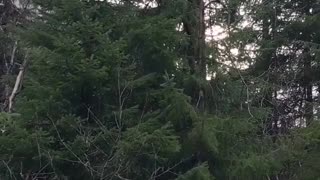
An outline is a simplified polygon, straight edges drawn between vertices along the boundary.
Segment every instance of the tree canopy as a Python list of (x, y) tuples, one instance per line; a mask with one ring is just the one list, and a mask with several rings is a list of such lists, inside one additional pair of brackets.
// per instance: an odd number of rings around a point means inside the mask
[(4, 0), (0, 3), (0, 78), (0, 179), (47, 180), (206, 180), (316, 180), (320, 178), (320, 126), (319, 122), (320, 104), (320, 50), (320, 2), (316, 0), (107, 0), (22, 0), (18, 1)]

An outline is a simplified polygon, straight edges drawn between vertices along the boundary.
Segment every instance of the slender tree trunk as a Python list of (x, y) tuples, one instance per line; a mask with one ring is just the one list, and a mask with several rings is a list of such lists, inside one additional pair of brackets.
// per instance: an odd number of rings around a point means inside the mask
[(207, 74), (206, 71), (206, 63), (207, 65), (205, 54), (205, 45), (206, 47), (205, 38), (205, 22), (204, 18), (205, 14), (204, 15), (205, 8), (204, 1), (202, 0), (198, 0), (199, 5), (198, 6), (198, 32), (197, 41), (198, 39), (197, 47), (195, 47), (196, 51), (196, 55), (198, 60), (199, 74), (199, 75), (202, 79), (206, 79)]
[(313, 120), (313, 97), (312, 92), (313, 90), (311, 68), (311, 61), (310, 48), (308, 47), (307, 46), (304, 50), (303, 57), (304, 63), (304, 67), (303, 71), (304, 75), (303, 83), (305, 95), (305, 116), (306, 124), (307, 126), (311, 124)]
[[(277, 98), (278, 90), (276, 85), (278, 82), (277, 76), (279, 64), (277, 64), (276, 47), (270, 47), (269, 42), (274, 40), (276, 35), (276, 29), (277, 13), (275, 12), (271, 15), (265, 15), (262, 20), (262, 41), (264, 41), (261, 47), (262, 50), (261, 55), (261, 62), (258, 62), (258, 75), (267, 71), (270, 72), (266, 79), (271, 85), (266, 90), (266, 94), (263, 103), (264, 107), (268, 107), (272, 110), (266, 124), (267, 124), (268, 133), (272, 135), (275, 139), (279, 131), (278, 125), (280, 112), (280, 106), (277, 102)], [(263, 0), (261, 4), (271, 4), (274, 0)]]
[(17, 75), (14, 87), (9, 98), (8, 111), (10, 114), (13, 110), (13, 106), (14, 102), (16, 96), (20, 90), (22, 85), (23, 79), (25, 72), (27, 64), (27, 58), (25, 58), (23, 63), (20, 68), (18, 75)]

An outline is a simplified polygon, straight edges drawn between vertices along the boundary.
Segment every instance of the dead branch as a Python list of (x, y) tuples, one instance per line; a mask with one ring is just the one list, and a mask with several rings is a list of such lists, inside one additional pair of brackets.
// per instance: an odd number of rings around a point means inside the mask
[(12, 112), (14, 100), (19, 91), (22, 84), (23, 79), (25, 71), (27, 65), (28, 59), (26, 56), (25, 58), (22, 65), (21, 64), (19, 72), (16, 78), (15, 84), (11, 94), (9, 98), (9, 102), (8, 111), (10, 113)]

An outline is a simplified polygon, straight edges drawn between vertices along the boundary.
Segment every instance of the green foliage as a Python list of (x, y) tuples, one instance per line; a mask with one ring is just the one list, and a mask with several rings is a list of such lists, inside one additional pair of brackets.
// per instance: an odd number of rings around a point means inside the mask
[(37, 129), (33, 132), (31, 132), (24, 127), (21, 122), (20, 115), (0, 113), (0, 119), (1, 133), (0, 140), (1, 144), (0, 148), (1, 156), (1, 177), (5, 177), (11, 179), (18, 175), (20, 165), (23, 160), (24, 163), (24, 168), (33, 169), (35, 170), (41, 168), (38, 162), (41, 161), (42, 157), (39, 151), (41, 145), (41, 149), (45, 149), (49, 146), (52, 141), (48, 132), (42, 131), (41, 129)]
[[(190, 53), (185, 51), (186, 46), (197, 46), (187, 41), (192, 37), (183, 30), (177, 30), (177, 26), (186, 20), (195, 21), (198, 17), (190, 17), (197, 9), (191, 1), (181, 0), (159, 1), (159, 7), (153, 8), (147, 6), (143, 8), (135, 5), (143, 1), (122, 1), (118, 4), (107, 1), (51, 0), (34, 0), (34, 5), (39, 7), (41, 16), (37, 16), (29, 26), (21, 30), (21, 39), (28, 50), (29, 63), (21, 89), (15, 101), (15, 113), (0, 113), (0, 179), (105, 179), (160, 180), (164, 179), (189, 180), (211, 180), (216, 179), (245, 180), (292, 179), (315, 179), (319, 177), (319, 145), (320, 136), (318, 123), (299, 129), (294, 126), (281, 127), (297, 120), (288, 115), (274, 122), (275, 112), (284, 107), (274, 107), (272, 93), (281, 89), (282, 83), (270, 68), (275, 66), (270, 60), (273, 55), (282, 53), (274, 51), (279, 47), (290, 46), (291, 41), (311, 41), (311, 52), (315, 54), (314, 65), (318, 58), (318, 49), (313, 43), (318, 43), (318, 15), (307, 15), (303, 21), (289, 22), (279, 21), (278, 28), (279, 38), (269, 37), (274, 30), (270, 19), (274, 12), (274, 3), (259, 4), (262, 11), (253, 9), (249, 14), (258, 28), (240, 28), (239, 24), (243, 13), (238, 10), (244, 7), (250, 9), (253, 2), (238, 0), (230, 1), (216, 10), (214, 19), (208, 20), (229, 28), (229, 35), (218, 45), (206, 46), (206, 53), (212, 55), (207, 61), (208, 71), (214, 75), (210, 81), (188, 73)], [(257, 51), (253, 56), (245, 53), (247, 44), (255, 44), (265, 51)], [(283, 63), (279, 55), (279, 67), (291, 67), (289, 60), (296, 61), (300, 58), (285, 59)], [(248, 63), (248, 70), (232, 67), (233, 63)], [(233, 48), (239, 49), (239, 55), (231, 55), (227, 51)], [(267, 130), (270, 123), (277, 131), (272, 133)], [(293, 73), (289, 71), (280, 76), (288, 76)], [(278, 68), (275, 72), (290, 70)], [(193, 47), (187, 50), (198, 51)], [(302, 63), (297, 62), (293, 69)], [(312, 72), (318, 72), (313, 66)], [(285, 128), (285, 133), (279, 131)], [(313, 38), (307, 34), (314, 34)]]

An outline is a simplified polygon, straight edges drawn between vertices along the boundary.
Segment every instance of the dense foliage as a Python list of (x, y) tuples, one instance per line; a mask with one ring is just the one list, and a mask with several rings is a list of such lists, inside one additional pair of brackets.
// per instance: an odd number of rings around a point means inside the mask
[[(59, 179), (170, 180), (279, 180), (315, 180), (320, 178), (320, 163), (319, 84), (320, 5), (317, 0), (228, 0), (214, 1), (192, 0), (159, 0), (155, 1), (133, 0), (106, 1), (86, 0), (36, 0), (15, 4), (8, 0), (4, 0), (0, 7), (1, 23), (0, 36), (2, 43), (0, 47), (1, 61), (1, 97), (2, 111), (0, 115), (0, 179)], [(222, 34), (215, 33), (222, 29)]]

